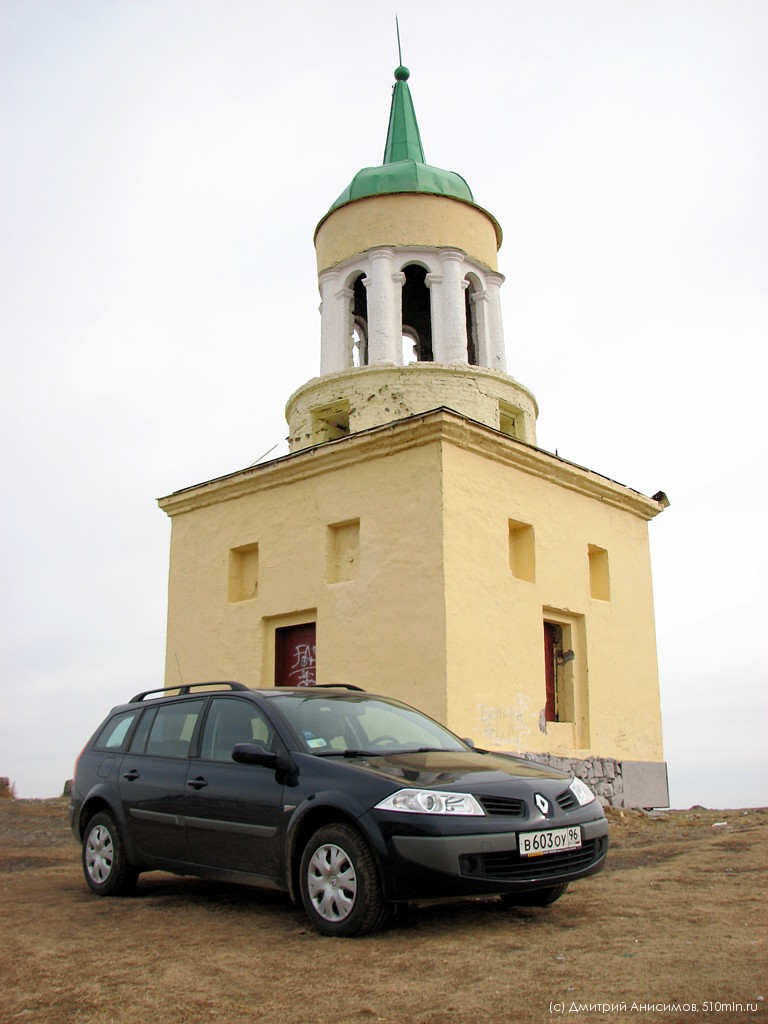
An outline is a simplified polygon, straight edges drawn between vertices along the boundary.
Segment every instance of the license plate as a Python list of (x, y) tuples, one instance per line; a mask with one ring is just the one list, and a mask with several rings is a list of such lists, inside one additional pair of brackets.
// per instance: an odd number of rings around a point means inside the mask
[(520, 833), (518, 837), (518, 848), (520, 856), (530, 857), (580, 848), (582, 846), (581, 829), (577, 825), (566, 828)]

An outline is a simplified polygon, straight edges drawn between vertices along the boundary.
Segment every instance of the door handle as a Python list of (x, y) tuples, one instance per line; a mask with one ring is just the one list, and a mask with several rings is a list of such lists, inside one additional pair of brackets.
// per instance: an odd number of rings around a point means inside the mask
[(207, 781), (203, 777), (199, 777), (188, 781), (187, 785), (197, 790), (200, 790), (208, 785)]
[(134, 781), (140, 777), (140, 773), (135, 769), (131, 769), (131, 770), (123, 774), (123, 778), (129, 781)]

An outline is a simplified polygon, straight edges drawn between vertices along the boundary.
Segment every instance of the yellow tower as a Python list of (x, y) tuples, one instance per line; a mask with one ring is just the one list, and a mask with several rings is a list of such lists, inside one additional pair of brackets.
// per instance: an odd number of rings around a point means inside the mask
[(502, 231), (492, 215), (477, 205), (463, 177), (425, 164), (405, 67), (397, 68), (383, 164), (359, 171), (316, 228), (315, 239), (321, 297), (321, 372), (287, 400), (290, 455), (162, 498), (160, 505), (172, 519), (166, 683), (217, 678), (238, 679), (254, 686), (349, 682), (411, 702), (483, 747), (569, 762), (607, 801), (628, 806), (667, 806), (647, 523), (667, 503), (661, 492), (652, 499), (536, 447), (537, 404), (531, 392), (507, 373), (496, 257)]

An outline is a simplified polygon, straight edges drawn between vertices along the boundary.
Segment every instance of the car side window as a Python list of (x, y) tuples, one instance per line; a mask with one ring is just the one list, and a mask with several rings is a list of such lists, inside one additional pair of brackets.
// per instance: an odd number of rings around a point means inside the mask
[(144, 753), (146, 746), (150, 730), (156, 714), (156, 708), (152, 707), (144, 710), (141, 718), (131, 740), (129, 749), (130, 753)]
[(149, 732), (146, 748), (147, 755), (184, 758), (188, 756), (191, 740), (205, 700), (201, 699), (169, 704), (158, 707)]
[(213, 698), (204, 727), (201, 748), (201, 757), (210, 760), (232, 762), (232, 749), (239, 743), (258, 743), (271, 750), (273, 738), (272, 728), (255, 705), (249, 701), (227, 698)]
[(112, 751), (123, 751), (130, 730), (138, 714), (137, 710), (123, 712), (111, 718), (101, 731), (94, 744), (94, 748)]

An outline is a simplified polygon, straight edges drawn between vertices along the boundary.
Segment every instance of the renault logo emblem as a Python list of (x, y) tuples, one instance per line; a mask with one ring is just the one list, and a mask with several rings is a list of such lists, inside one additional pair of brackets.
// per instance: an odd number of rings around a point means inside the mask
[(537, 793), (534, 797), (535, 804), (544, 815), (548, 815), (549, 811), (549, 803), (542, 795)]

